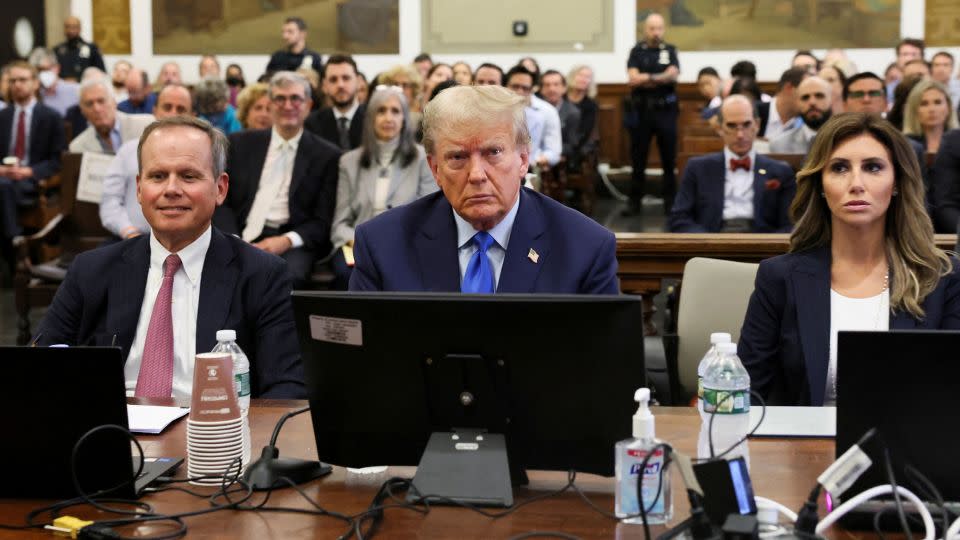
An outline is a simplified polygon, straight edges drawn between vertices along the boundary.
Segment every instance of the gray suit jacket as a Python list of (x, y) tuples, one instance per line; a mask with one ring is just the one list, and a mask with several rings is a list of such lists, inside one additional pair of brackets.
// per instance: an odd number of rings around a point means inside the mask
[(812, 145), (813, 137), (808, 137), (807, 133), (801, 125), (784, 132), (779, 135), (770, 141), (770, 153), (787, 154), (807, 154)]
[[(379, 175), (379, 167), (360, 168), (360, 158), (363, 151), (363, 147), (347, 152), (341, 156), (339, 164), (339, 178), (331, 239), (334, 249), (338, 249), (349, 241), (353, 240), (356, 226), (375, 217), (374, 210), (375, 184)], [(390, 209), (413, 201), (423, 196), (437, 191), (438, 187), (428, 164), (424, 149), (417, 145), (418, 158), (405, 168), (394, 167), (389, 187), (386, 208)]]
[[(144, 114), (127, 114), (117, 110), (116, 115), (119, 123), (121, 142), (139, 138), (145, 128), (155, 120), (154, 115)], [(75, 153), (89, 152), (104, 153), (93, 125), (89, 125), (86, 129), (74, 138), (69, 145), (70, 152)], [(114, 153), (120, 149), (115, 148)]]

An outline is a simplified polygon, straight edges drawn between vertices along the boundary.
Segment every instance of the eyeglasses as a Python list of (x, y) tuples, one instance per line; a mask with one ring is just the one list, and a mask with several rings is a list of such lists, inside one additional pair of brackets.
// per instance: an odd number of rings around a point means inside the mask
[(730, 133), (736, 133), (740, 131), (749, 131), (754, 128), (755, 124), (754, 122), (750, 121), (742, 124), (723, 124), (722, 127), (724, 130)]
[(290, 104), (296, 107), (298, 107), (305, 103), (306, 99), (302, 96), (298, 95), (284, 96), (286, 95), (275, 95), (271, 97), (272, 103), (278, 106), (283, 106), (289, 101)]
[(848, 94), (850, 98), (857, 99), (861, 99), (867, 96), (874, 98), (879, 98), (884, 96), (883, 90), (871, 90), (869, 91), (850, 91)]
[(507, 87), (511, 90), (517, 93), (528, 94), (532, 91), (532, 86), (516, 84), (511, 84)]

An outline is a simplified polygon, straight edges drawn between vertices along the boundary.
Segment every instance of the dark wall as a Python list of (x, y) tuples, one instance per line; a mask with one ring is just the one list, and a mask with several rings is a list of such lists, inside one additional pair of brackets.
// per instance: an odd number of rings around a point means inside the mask
[(32, 28), (33, 38), (32, 43), (28, 43), (29, 49), (46, 44), (45, 29), (45, 13), (44, 2), (39, 0), (21, 1), (5, 0), (0, 11), (0, 63), (4, 64), (10, 60), (23, 57), (17, 52), (14, 42), (15, 38), (14, 28), (18, 20), (22, 18), (28, 22)]

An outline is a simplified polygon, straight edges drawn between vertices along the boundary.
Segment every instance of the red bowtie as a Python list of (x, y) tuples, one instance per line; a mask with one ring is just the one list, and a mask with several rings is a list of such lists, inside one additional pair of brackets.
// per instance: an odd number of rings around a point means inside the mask
[(729, 161), (729, 166), (732, 171), (736, 171), (738, 168), (742, 168), (745, 171), (749, 171), (751, 167), (751, 160), (749, 155), (739, 159), (731, 158)]

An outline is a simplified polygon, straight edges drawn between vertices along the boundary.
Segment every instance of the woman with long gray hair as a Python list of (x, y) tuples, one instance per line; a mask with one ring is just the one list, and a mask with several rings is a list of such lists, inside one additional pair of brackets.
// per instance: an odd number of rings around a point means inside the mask
[(355, 229), (358, 225), (390, 209), (410, 202), (429, 193), (435, 192), (438, 188), (428, 164), (424, 148), (415, 143), (408, 105), (402, 88), (395, 86), (378, 86), (370, 98), (366, 110), (361, 146), (342, 155), (339, 164), (339, 179), (331, 239), (334, 249), (332, 264), (336, 277), (334, 287), (346, 291), (353, 264), (352, 250)]

